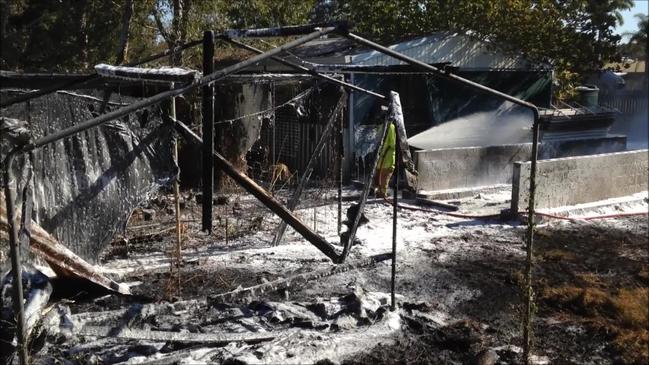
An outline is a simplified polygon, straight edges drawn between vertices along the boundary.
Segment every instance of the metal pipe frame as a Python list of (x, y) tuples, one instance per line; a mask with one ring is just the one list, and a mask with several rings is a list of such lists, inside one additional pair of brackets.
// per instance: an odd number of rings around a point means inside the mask
[[(0, 109), (17, 103), (27, 101), (42, 96), (64, 89), (74, 86), (81, 86), (89, 82), (100, 79), (100, 75), (95, 73), (86, 76), (79, 80), (70, 81), (53, 86), (49, 88), (42, 89), (23, 94), (5, 101), (0, 102)], [(150, 56), (143, 59), (128, 63), (124, 65), (129, 67), (141, 65), (167, 56), (195, 46), (201, 44), (203, 40), (195, 40), (182, 45), (170, 50), (167, 50)]]
[[(277, 48), (204, 76), (192, 84), (170, 90), (139, 101), (79, 124), (45, 136), (14, 150), (6, 157), (2, 167), (6, 194), (5, 198), (8, 217), (10, 248), (14, 281), (13, 303), (17, 317), (17, 324), (19, 352), (21, 364), (27, 364), (27, 352), (25, 340), (24, 321), (24, 309), (21, 274), (21, 263), (15, 219), (14, 195), (11, 187), (11, 166), (15, 157), (78, 133), (132, 113), (139, 109), (153, 105), (169, 98), (183, 94), (199, 87), (208, 85), (229, 75), (263, 60), (329, 33), (333, 32), (336, 28), (320, 29)], [(227, 173), (234, 175), (234, 179), (241, 184), (253, 185), (259, 188), (252, 193), (264, 203), (264, 196), (272, 201), (271, 205), (277, 205), (284, 209), (280, 217), (289, 221), (291, 225), (324, 253), (334, 261), (337, 257), (335, 250), (329, 243), (306, 227), (300, 228), (301, 222), (273, 198), (266, 196), (263, 189), (245, 176), (238, 176), (237, 171), (220, 155), (214, 154), (216, 158), (215, 162)], [(23, 98), (24, 102), (32, 98)]]
[[(291, 68), (304, 72), (314, 77), (339, 85), (351, 90), (361, 92), (366, 94), (383, 100), (387, 100), (387, 97), (383, 95), (357, 86), (337, 79), (333, 77), (320, 73), (313, 68), (311, 68), (298, 64), (292, 62), (280, 57), (271, 57), (271, 59)], [(220, 39), (224, 41), (255, 53), (262, 55), (263, 51), (254, 47), (225, 36), (221, 36)]]
[(284, 51), (298, 46), (324, 35), (331, 33), (337, 29), (334, 28), (326, 28), (314, 32), (259, 55), (255, 56), (243, 61), (216, 71), (199, 79), (194, 83), (163, 92), (136, 102), (76, 125), (51, 134), (41, 138), (23, 147), (22, 151), (24, 152), (38, 148), (48, 144), (73, 135), (80, 132), (132, 113), (138, 110), (155, 104), (172, 97), (181, 95), (199, 87), (211, 84), (245, 68), (276, 55)]
[[(526, 235), (526, 247), (527, 251), (526, 270), (526, 291), (527, 291), (525, 308), (526, 314), (526, 322), (530, 320), (532, 313), (532, 292), (531, 281), (533, 262), (532, 264), (533, 257), (532, 253), (534, 236), (535, 199), (536, 183), (540, 121), (539, 109), (533, 104), (467, 79), (404, 55), (393, 50), (343, 30), (339, 34), (362, 45), (393, 57), (397, 59), (425, 70), (445, 79), (451, 80), (479, 91), (496, 96), (531, 110), (533, 114), (533, 123), (532, 127), (533, 135), (530, 180), (529, 190), (528, 221), (528, 225)], [(527, 322), (524, 331), (524, 352), (525, 362), (529, 364), (529, 353), (531, 333), (531, 328)]]
[[(513, 103), (531, 109), (534, 115), (533, 129), (534, 133), (532, 153), (528, 215), (527, 248), (528, 246), (527, 283), (531, 282), (531, 251), (533, 243), (534, 223), (534, 202), (536, 170), (538, 151), (539, 112), (535, 105), (416, 60), (358, 36), (348, 32), (347, 25), (339, 24), (335, 26), (316, 30), (316, 26), (285, 27), (235, 33), (229, 33), (228, 38), (235, 36), (276, 36), (300, 34), (309, 30), (315, 30), (307, 35), (274, 49), (202, 77), (194, 83), (152, 96), (82, 123), (41, 138), (11, 153), (7, 158), (5, 164), (5, 183), (10, 182), (10, 173), (9, 168), (11, 161), (15, 155), (35, 149), (120, 117), (169, 98), (183, 94), (197, 87), (208, 85), (229, 75), (263, 60), (274, 57), (280, 53), (335, 31), (344, 36), (358, 43), (433, 73), (443, 78), (450, 79), (477, 90), (500, 97)], [(293, 214), (253, 181), (237, 171), (219, 153), (213, 153), (215, 158), (214, 162), (236, 181), (243, 186), (250, 188), (250, 192), (278, 215), (335, 262), (339, 263), (344, 261), (354, 240), (355, 233), (369, 190), (370, 179), (362, 195), (359, 210), (342, 253), (338, 255), (333, 247), (321, 237), (300, 222)], [(17, 235), (15, 221), (9, 219), (12, 264), (17, 281), (14, 290), (15, 304), (18, 315), (24, 311), (21, 296), (20, 259), (17, 244)], [(60, 86), (46, 90), (42, 90), (0, 103), (0, 108), (58, 90)], [(6, 196), (8, 216), (15, 215), (13, 204), (13, 194), (7, 186), (9, 196)], [(200, 138), (187, 129), (195, 143), (203, 143)], [(380, 142), (382, 144), (389, 120), (386, 118)], [(531, 303), (528, 303), (527, 313), (530, 314)], [(189, 129), (178, 121), (175, 126), (182, 126)], [(20, 334), (24, 335), (20, 320)], [(20, 351), (27, 351), (23, 343)], [(529, 335), (526, 331), (525, 340), (529, 341)], [(374, 174), (375, 166), (370, 173), (371, 178)], [(90, 74), (89, 78), (98, 77)]]
[[(202, 152), (202, 193), (203, 198), (201, 202), (202, 210), (202, 230), (211, 233), (212, 229), (212, 207), (214, 180), (214, 167), (212, 151), (214, 150), (214, 87), (211, 85), (205, 85), (202, 89), (202, 133), (203, 137)], [(203, 74), (210, 74), (214, 72), (214, 54), (215, 48), (214, 35), (213, 31), (205, 31), (203, 39)]]
[(316, 31), (319, 28), (327, 28), (331, 27), (340, 29), (346, 31), (349, 27), (349, 23), (345, 21), (336, 21), (332, 22), (318, 23), (301, 25), (266, 28), (248, 29), (233, 29), (227, 30), (222, 34), (229, 38), (251, 38), (274, 37), (281, 37), (303, 35)]
[[(396, 292), (396, 266), (397, 244), (397, 230), (398, 194), (399, 188), (401, 148), (395, 148), (395, 184), (393, 198), (393, 212), (392, 223), (393, 227), (392, 244), (391, 287), (391, 311), (396, 310), (396, 300), (395, 296)], [(399, 133), (398, 128), (395, 128), (396, 140), (397, 142), (399, 139)]]
[[(249, 29), (237, 30), (227, 30), (220, 37), (234, 38), (249, 37), (276, 37), (302, 35), (317, 31), (318, 28), (336, 28), (345, 29), (349, 26), (347, 22), (332, 22), (326, 23), (270, 28)], [(30, 92), (4, 101), (0, 101), (0, 109), (11, 105), (55, 92), (59, 90), (75, 86), (79, 86), (98, 79), (102, 77), (97, 74), (93, 73), (79, 80), (68, 81), (51, 87)], [(138, 66), (153, 61), (157, 60), (203, 43), (203, 39), (195, 40), (136, 61), (124, 64), (124, 66)]]
[[(335, 122), (339, 116), (339, 112), (342, 108), (342, 103), (344, 102), (345, 96), (344, 92), (342, 92), (341, 96), (330, 116), (330, 117), (308, 162), (304, 172), (294, 193), (287, 205), (287, 209), (292, 212), (297, 206), (303, 190), (310, 177), (317, 159), (320, 155), (330, 134), (334, 130)], [(276, 231), (272, 245), (275, 246), (279, 244), (285, 232), (287, 224), (285, 221), (281, 221)]]

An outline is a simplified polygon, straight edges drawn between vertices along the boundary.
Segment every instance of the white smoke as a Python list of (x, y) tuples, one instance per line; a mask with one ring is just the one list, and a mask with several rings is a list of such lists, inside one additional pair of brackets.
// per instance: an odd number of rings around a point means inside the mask
[(425, 150), (440, 148), (459, 147), (476, 147), (531, 142), (531, 128), (533, 120), (532, 112), (520, 106), (516, 106), (509, 102), (504, 102), (499, 108), (493, 111), (478, 112), (451, 120), (429, 129), (408, 139), (410, 146)]

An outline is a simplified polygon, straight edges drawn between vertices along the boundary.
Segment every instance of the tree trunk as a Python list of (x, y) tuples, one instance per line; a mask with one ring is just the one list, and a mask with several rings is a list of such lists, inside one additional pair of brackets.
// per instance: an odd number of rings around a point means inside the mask
[(115, 63), (118, 65), (126, 62), (127, 57), (129, 42), (130, 25), (132, 17), (134, 10), (134, 4), (133, 0), (126, 0), (124, 6), (121, 22), (120, 41)]
[(87, 16), (88, 10), (87, 12), (88, 4), (83, 0), (80, 5), (79, 30), (79, 34), (78, 43), (80, 51), (80, 58), (81, 68), (87, 69), (89, 65), (88, 48), (88, 37)]
[(8, 22), (10, 14), (9, 0), (0, 0), (0, 35), (3, 39), (7, 38), (7, 32)]

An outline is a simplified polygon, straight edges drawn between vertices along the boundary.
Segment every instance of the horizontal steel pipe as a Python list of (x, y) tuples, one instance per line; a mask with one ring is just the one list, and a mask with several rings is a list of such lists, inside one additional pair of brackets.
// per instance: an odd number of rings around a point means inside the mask
[(301, 25), (266, 28), (250, 29), (233, 29), (227, 30), (222, 34), (229, 38), (242, 38), (246, 37), (250, 38), (257, 37), (279, 37), (303, 35), (308, 34), (322, 28), (331, 28), (329, 27), (344, 29), (348, 28), (348, 22), (340, 21), (335, 22), (320, 23)]
[(467, 79), (446, 71), (441, 70), (438, 68), (402, 54), (382, 45), (373, 42), (351, 33), (341, 32), (342, 35), (354, 41), (367, 47), (388, 55), (392, 57), (435, 74), (443, 78), (449, 79), (486, 93), (494, 95), (521, 106), (531, 109), (534, 114), (534, 121), (538, 120), (539, 116), (538, 108), (533, 104), (504, 93)]
[(24, 148), (24, 150), (29, 150), (40, 147), (102, 124), (129, 114), (146, 107), (153, 105), (171, 97), (180, 95), (202, 86), (207, 85), (261, 61), (276, 55), (284, 51), (298, 46), (326, 34), (333, 32), (336, 28), (326, 28), (312, 33), (269, 51), (202, 77), (194, 83), (157, 94), (148, 98), (137, 101), (127, 106), (102, 115), (66, 129), (57, 132), (39, 139)]
[[(271, 59), (287, 66), (304, 72), (308, 74), (321, 79), (341, 86), (351, 90), (358, 91), (384, 100), (388, 99), (385, 96), (349, 83), (339, 80), (327, 75), (322, 74), (311, 68), (291, 62), (280, 57), (271, 57)], [(225, 41), (255, 53), (262, 54), (263, 51), (251, 46), (225, 36), (221, 36), (221, 39)]]
[[(17, 103), (27, 101), (42, 96), (55, 92), (59, 90), (66, 89), (75, 86), (79, 87), (89, 82), (97, 80), (101, 77), (98, 74), (94, 73), (80, 79), (72, 80), (59, 84), (49, 88), (37, 90), (20, 95), (5, 101), (0, 102), (0, 107), (6, 107)], [(141, 65), (164, 57), (182, 50), (193, 47), (199, 44), (201, 44), (202, 40), (195, 41), (192, 41), (177, 47), (173, 49), (164, 51), (137, 61), (131, 62), (124, 65), (129, 67)]]

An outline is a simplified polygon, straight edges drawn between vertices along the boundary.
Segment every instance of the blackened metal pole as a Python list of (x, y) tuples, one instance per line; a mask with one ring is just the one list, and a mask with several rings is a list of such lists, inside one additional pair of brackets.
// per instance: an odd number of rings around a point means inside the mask
[[(397, 219), (398, 197), (399, 188), (400, 166), (400, 148), (396, 148), (395, 155), (395, 181), (393, 197), (393, 218), (392, 222), (393, 226), (392, 247), (392, 256), (391, 279), (391, 309), (393, 312), (396, 308), (395, 292), (396, 288), (396, 262), (397, 240)], [(396, 137), (395, 141), (398, 141), (398, 130), (395, 128)]]
[[(203, 137), (202, 152), (202, 230), (211, 233), (212, 229), (212, 208), (214, 180), (214, 164), (213, 160), (214, 142), (214, 89), (213, 85), (208, 84), (202, 87), (202, 133)], [(214, 35), (213, 31), (205, 31), (203, 41), (203, 74), (207, 75), (214, 72)]]
[(538, 153), (539, 132), (540, 126), (535, 122), (533, 126), (533, 139), (531, 163), (528, 210), (528, 225), (526, 235), (526, 261), (525, 284), (525, 308), (524, 331), (524, 343), (523, 354), (525, 364), (529, 364), (531, 349), (533, 306), (533, 289), (532, 285), (533, 263), (533, 247), (534, 233), (536, 177)]
[(342, 228), (342, 195), (343, 173), (343, 152), (344, 154), (343, 140), (344, 136), (343, 131), (344, 125), (343, 110), (341, 110), (339, 116), (338, 115), (339, 120), (337, 132), (337, 146), (338, 144), (337, 159), (338, 168), (337, 175), (337, 186), (338, 189), (337, 194), (337, 234), (340, 235)]
[[(294, 69), (302, 71), (312, 76), (344, 87), (348, 89), (364, 93), (371, 96), (381, 99), (386, 100), (386, 96), (377, 93), (357, 86), (337, 79), (328, 75), (322, 74), (311, 68), (305, 67), (305, 66), (288, 61), (280, 57), (271, 57), (271, 59), (282, 64)], [(259, 54), (263, 53), (263, 51), (251, 46), (233, 39), (225, 37), (221, 37), (221, 39), (229, 43), (233, 44), (250, 51)]]
[[(177, 175), (174, 181), (175, 214), (176, 224), (175, 266), (177, 278), (177, 293), (180, 298), (181, 295), (181, 269), (180, 269), (182, 261), (182, 233), (181, 218), (180, 195), (179, 179), (180, 177), (180, 171), (179, 169)], [(179, 167), (178, 144), (178, 138), (174, 138), (173, 149), (173, 153), (174, 163)], [(176, 98), (172, 96), (170, 106), (170, 117), (175, 120), (176, 118)], [(173, 82), (169, 85), (173, 89), (174, 84)], [(173, 272), (173, 264), (171, 268)]]
[(300, 25), (286, 26), (270, 28), (242, 29), (230, 29), (225, 31), (224, 35), (230, 38), (243, 38), (266, 37), (280, 37), (304, 35), (312, 32), (320, 28), (335, 27), (343, 29), (347, 29), (349, 26), (348, 22), (344, 21), (335, 21), (333, 22), (319, 23)]
[(531, 109), (534, 114), (534, 121), (538, 120), (539, 116), (538, 108), (533, 104), (475, 82), (443, 70), (410, 57), (351, 33), (340, 32), (340, 34), (350, 39), (367, 47), (378, 51), (382, 53), (435, 74), (440, 77), (451, 80), (480, 91), (497, 96), (518, 105)]
[(372, 164), (371, 170), (369, 172), (365, 182), (365, 185), (358, 203), (358, 212), (349, 230), (347, 241), (343, 243), (342, 261), (344, 261), (348, 254), (354, 241), (357, 229), (371, 188), (373, 183), (380, 157), (380, 151), (383, 145), (390, 123), (390, 116), (386, 116), (383, 126), (382, 132), (378, 137), (376, 154)]
[(3, 177), (6, 209), (7, 211), (7, 219), (9, 231), (10, 251), (12, 267), (13, 293), (13, 303), (16, 325), (17, 349), (21, 365), (28, 365), (28, 357), (26, 341), (25, 324), (24, 304), (22, 280), (21, 254), (18, 239), (18, 234), (16, 222), (15, 209), (14, 201), (15, 197), (12, 178), (12, 169), (13, 161), (16, 155), (16, 151), (12, 151), (7, 156), (3, 164)]

